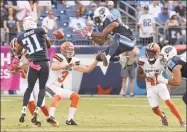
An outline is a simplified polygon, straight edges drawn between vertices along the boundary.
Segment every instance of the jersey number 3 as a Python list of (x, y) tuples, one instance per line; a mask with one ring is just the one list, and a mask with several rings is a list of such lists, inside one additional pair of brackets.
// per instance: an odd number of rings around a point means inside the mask
[[(32, 35), (29, 37), (24, 38), (22, 41), (24, 45), (27, 45), (29, 54), (30, 55), (36, 52), (43, 50), (43, 48), (41, 47), (39, 42), (36, 36), (36, 34)], [(32, 39), (36, 46), (35, 47), (37, 48), (34, 48), (32, 43), (31, 42), (30, 38), (31, 39)]]
[(70, 73), (67, 71), (63, 71), (62, 73), (62, 77), (60, 78), (58, 78), (58, 82), (61, 83), (63, 82), (68, 75)]

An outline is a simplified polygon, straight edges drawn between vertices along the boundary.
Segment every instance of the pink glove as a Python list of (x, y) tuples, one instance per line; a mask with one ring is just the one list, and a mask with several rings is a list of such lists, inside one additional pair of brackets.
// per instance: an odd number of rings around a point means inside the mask
[(14, 64), (18, 65), (20, 61), (18, 58), (14, 58), (12, 61), (12, 64)]
[(32, 62), (30, 62), (29, 65), (34, 69), (38, 71), (41, 69), (40, 65), (37, 65)]

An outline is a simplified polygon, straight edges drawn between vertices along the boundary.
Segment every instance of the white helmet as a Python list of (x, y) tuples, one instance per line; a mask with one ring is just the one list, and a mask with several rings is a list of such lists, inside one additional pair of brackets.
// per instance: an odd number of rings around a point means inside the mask
[(175, 47), (168, 45), (166, 46), (164, 46), (161, 51), (160, 56), (161, 54), (161, 63), (165, 65), (167, 65), (168, 61), (172, 58), (177, 55), (177, 52)]
[(26, 30), (37, 28), (37, 23), (33, 17), (29, 16), (28, 16), (24, 18), (23, 23), (23, 29)]
[(108, 8), (104, 7), (98, 7), (94, 12), (94, 16), (93, 17), (94, 21), (97, 25), (99, 25), (97, 24), (102, 25), (108, 15), (111, 14)]

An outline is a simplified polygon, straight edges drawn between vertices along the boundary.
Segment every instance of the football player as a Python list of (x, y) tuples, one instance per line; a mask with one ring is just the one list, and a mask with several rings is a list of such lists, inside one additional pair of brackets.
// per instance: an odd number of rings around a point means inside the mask
[(19, 59), (18, 59), (21, 54), (22, 50), (24, 49), (28, 52), (29, 56), (29, 60), (28, 77), (27, 75), (28, 83), (28, 87), (24, 93), (23, 102), (22, 113), (21, 111), (20, 122), (21, 120), (23, 121), (26, 115), (28, 101), (36, 83), (37, 79), (39, 80), (39, 91), (37, 103), (37, 106), (34, 112), (34, 114), (31, 120), (32, 124), (38, 121), (39, 111), (43, 102), (45, 94), (45, 86), (48, 79), (49, 73), (49, 64), (48, 49), (51, 45), (50, 40), (47, 35), (47, 31), (43, 28), (41, 27), (37, 27), (37, 24), (34, 18), (30, 16), (28, 16), (24, 18), (23, 22), (23, 26), (24, 32), (17, 37), (17, 41), (19, 45), (17, 51), (16, 49), (16, 54), (14, 60), (15, 63), (19, 63)]
[[(161, 61), (164, 66), (168, 67), (168, 69), (172, 72), (173, 76), (173, 78), (169, 80), (164, 78), (163, 76), (158, 76), (158, 81), (161, 83), (170, 84), (168, 85), (176, 86), (180, 86), (181, 82), (181, 77), (186, 78), (187, 78), (186, 57), (186, 55), (182, 56), (177, 55), (177, 52), (175, 48), (176, 47), (170, 46), (169, 45), (164, 47), (163, 48), (161, 51), (161, 57), (162, 57)], [(186, 105), (187, 103), (187, 98), (186, 100), (187, 96), (185, 92), (182, 99)]]
[[(19, 71), (20, 75), (20, 89), (24, 89), (24, 91), (26, 90), (27, 82), (27, 78), (28, 64), (29, 54), (23, 48), (21, 56), (19, 58), (20, 61), (18, 65), (12, 64), (8, 66), (9, 71), (13, 74), (17, 74)], [(33, 92), (32, 92), (27, 106), (32, 116), (34, 113), (34, 111), (36, 107), (34, 101), (36, 101), (38, 100), (39, 86), (39, 82), (37, 81), (34, 89)], [(10, 42), (11, 54), (11, 59), (13, 60), (15, 56), (15, 52), (18, 47), (17, 38), (15, 38)], [(44, 99), (41, 106), (41, 109), (45, 116), (48, 117), (49, 115), (48, 107), (45, 104), (45, 99)], [(39, 126), (42, 124), (38, 121), (35, 123), (32, 124), (35, 126)], [(20, 120), (20, 122), (24, 122), (24, 120)]]
[(168, 126), (168, 123), (167, 118), (165, 114), (159, 107), (159, 97), (163, 100), (164, 100), (166, 104), (170, 109), (172, 113), (176, 116), (179, 121), (181, 126), (184, 127), (185, 125), (185, 123), (182, 118), (180, 114), (178, 109), (175, 104), (171, 101), (169, 92), (167, 88), (166, 84), (158, 82), (158, 75), (162, 74), (163, 70), (165, 69), (163, 65), (161, 63), (160, 58), (159, 60), (160, 49), (159, 45), (155, 43), (151, 43), (147, 46), (146, 51), (146, 56), (140, 57), (138, 63), (138, 71), (137, 78), (140, 79), (145, 79), (146, 81), (147, 97), (150, 105), (152, 109), (155, 114), (161, 117), (162, 123), (163, 125)]
[[(112, 14), (110, 12), (108, 8), (104, 7), (99, 7), (94, 11), (94, 15), (93, 17), (95, 24), (101, 27), (102, 28), (102, 32), (93, 32), (87, 31), (86, 34), (90, 39), (99, 45), (103, 45), (105, 42), (105, 41), (110, 39), (112, 40), (112, 44), (107, 47), (104, 51), (104, 53), (108, 56), (106, 56), (108, 61), (103, 65), (107, 66), (109, 61), (119, 61), (121, 58), (119, 56), (121, 53), (133, 50), (133, 49), (135, 45), (135, 39), (131, 30), (128, 26), (124, 24), (117, 18)], [(123, 70), (125, 66), (122, 66)]]
[(60, 124), (55, 120), (54, 115), (56, 107), (57, 104), (62, 100), (71, 100), (71, 105), (70, 105), (68, 117), (66, 123), (68, 125), (76, 125), (78, 124), (74, 121), (74, 117), (78, 103), (80, 98), (78, 94), (66, 88), (61, 88), (61, 86), (67, 82), (70, 83), (71, 79), (71, 70), (75, 70), (79, 72), (83, 72), (88, 73), (92, 71), (96, 66), (98, 64), (98, 60), (103, 60), (105, 64), (106, 58), (106, 57), (103, 53), (99, 53), (94, 61), (91, 65), (81, 65), (79, 59), (75, 58), (74, 55), (75, 55), (74, 46), (71, 42), (64, 42), (60, 47), (60, 49), (61, 53), (55, 53), (53, 56), (53, 61), (51, 65), (50, 76), (49, 74), (49, 79), (46, 85), (47, 86), (47, 90), (46, 90), (49, 96), (49, 97), (53, 98), (50, 107), (50, 118), (46, 120), (54, 126), (56, 126)]

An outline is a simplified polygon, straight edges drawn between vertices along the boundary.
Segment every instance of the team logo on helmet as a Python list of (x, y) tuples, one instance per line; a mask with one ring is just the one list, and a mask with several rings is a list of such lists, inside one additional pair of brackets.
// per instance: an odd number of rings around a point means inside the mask
[(105, 12), (105, 8), (101, 8), (99, 11), (99, 12), (102, 16)]

